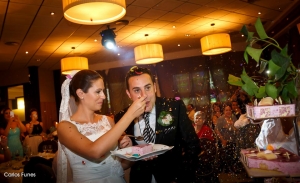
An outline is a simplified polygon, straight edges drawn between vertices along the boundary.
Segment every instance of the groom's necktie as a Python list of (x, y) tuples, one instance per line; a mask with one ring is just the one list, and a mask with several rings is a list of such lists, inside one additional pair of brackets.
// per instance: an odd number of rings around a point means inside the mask
[(154, 143), (155, 139), (155, 134), (151, 127), (150, 128), (149, 121), (149, 113), (145, 113), (144, 115), (145, 127), (144, 132), (143, 130), (144, 141), (148, 143)]

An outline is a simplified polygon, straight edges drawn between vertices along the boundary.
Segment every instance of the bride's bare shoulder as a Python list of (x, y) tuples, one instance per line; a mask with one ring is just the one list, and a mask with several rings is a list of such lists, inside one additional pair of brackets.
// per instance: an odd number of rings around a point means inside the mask
[(103, 115), (97, 114), (98, 121), (108, 120), (107, 121), (111, 124), (109, 125), (114, 126), (115, 122), (114, 122), (113, 118), (110, 117), (106, 115)]
[[(78, 130), (74, 124), (68, 121), (62, 121), (58, 124), (57, 129), (57, 133), (60, 138), (63, 134), (65, 136), (66, 134), (70, 134), (74, 132), (77, 133), (78, 133)], [(66, 132), (67, 129), (69, 133), (63, 133)]]
[(61, 121), (60, 123), (59, 121), (57, 128), (58, 130), (64, 128), (68, 128), (75, 127), (75, 125), (69, 121)]

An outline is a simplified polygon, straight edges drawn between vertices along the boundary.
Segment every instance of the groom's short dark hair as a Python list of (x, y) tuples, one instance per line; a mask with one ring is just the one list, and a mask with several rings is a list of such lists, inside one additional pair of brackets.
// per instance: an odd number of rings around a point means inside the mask
[(129, 89), (129, 85), (128, 82), (129, 78), (133, 77), (134, 76), (138, 76), (144, 74), (148, 74), (151, 78), (152, 82), (155, 83), (155, 80), (151, 72), (148, 68), (138, 67), (139, 66), (134, 66), (132, 67), (131, 67), (129, 71), (127, 73), (125, 78), (126, 88)]

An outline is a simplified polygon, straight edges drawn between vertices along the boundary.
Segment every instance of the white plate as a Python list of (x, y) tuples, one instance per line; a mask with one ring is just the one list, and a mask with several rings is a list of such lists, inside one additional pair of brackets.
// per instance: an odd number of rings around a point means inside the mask
[(168, 146), (161, 144), (153, 144), (153, 151), (150, 153), (145, 154), (141, 156), (132, 156), (132, 149), (133, 148), (129, 147), (122, 149), (120, 149), (115, 151), (111, 151), (112, 155), (118, 156), (119, 157), (123, 159), (125, 159), (131, 161), (136, 161), (153, 156), (156, 156), (165, 153), (167, 151), (172, 149), (174, 147), (172, 146)]

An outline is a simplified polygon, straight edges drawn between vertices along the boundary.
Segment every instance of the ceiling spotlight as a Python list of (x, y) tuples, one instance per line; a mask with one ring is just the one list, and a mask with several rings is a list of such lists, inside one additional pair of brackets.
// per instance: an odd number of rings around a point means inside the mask
[(108, 29), (101, 31), (103, 32), (100, 32), (101, 37), (102, 35), (102, 42), (101, 40), (102, 45), (108, 49), (112, 49), (116, 47), (116, 43), (114, 38), (116, 37), (116, 36), (113, 30), (117, 29), (115, 28), (110, 29), (108, 25), (107, 28)]

